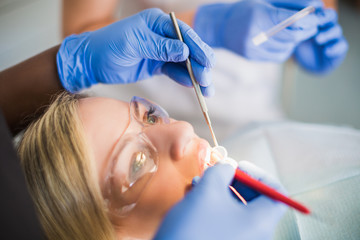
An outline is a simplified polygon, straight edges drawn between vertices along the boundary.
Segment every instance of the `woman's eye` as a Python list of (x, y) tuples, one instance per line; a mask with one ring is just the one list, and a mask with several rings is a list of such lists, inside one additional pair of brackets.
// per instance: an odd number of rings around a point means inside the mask
[(157, 124), (159, 121), (160, 120), (158, 116), (153, 113), (155, 113), (155, 109), (154, 108), (150, 108), (145, 114), (143, 119), (145, 123), (150, 124)]
[(154, 115), (148, 115), (147, 118), (147, 123), (152, 124), (156, 124), (158, 121), (158, 117)]

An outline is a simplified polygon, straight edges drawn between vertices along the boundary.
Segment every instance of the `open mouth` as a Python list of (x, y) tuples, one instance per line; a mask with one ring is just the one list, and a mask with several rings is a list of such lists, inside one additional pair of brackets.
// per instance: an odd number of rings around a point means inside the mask
[(211, 149), (208, 142), (202, 139), (201, 140), (198, 145), (198, 161), (200, 174), (202, 175), (206, 167), (207, 162), (209, 162), (210, 155)]

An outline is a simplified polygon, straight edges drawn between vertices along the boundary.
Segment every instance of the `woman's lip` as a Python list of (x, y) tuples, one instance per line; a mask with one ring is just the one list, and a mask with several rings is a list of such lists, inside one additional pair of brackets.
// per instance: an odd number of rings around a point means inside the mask
[(204, 171), (205, 159), (208, 152), (210, 148), (210, 147), (209, 143), (205, 140), (201, 138), (198, 144), (198, 157), (199, 171), (201, 175)]

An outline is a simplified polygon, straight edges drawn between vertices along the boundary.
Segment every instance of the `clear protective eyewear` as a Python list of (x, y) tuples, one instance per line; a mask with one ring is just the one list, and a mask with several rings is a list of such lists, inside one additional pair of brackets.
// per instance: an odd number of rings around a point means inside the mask
[(127, 128), (116, 144), (111, 154), (106, 176), (103, 194), (108, 210), (110, 213), (120, 217), (125, 215), (134, 208), (145, 188), (154, 174), (157, 170), (159, 160), (157, 150), (145, 133), (144, 129), (150, 126), (161, 124), (170, 124), (169, 114), (161, 107), (145, 99), (134, 96), (131, 100), (129, 109), (130, 117), (130, 122)]

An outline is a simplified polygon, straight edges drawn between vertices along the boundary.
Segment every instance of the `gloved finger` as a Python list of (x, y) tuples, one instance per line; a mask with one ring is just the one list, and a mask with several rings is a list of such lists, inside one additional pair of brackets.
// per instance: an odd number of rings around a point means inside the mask
[(293, 50), (294, 49), (288, 49), (285, 51), (286, 50), (271, 51), (268, 49), (265, 51), (261, 51), (261, 55), (257, 55), (262, 57), (258, 57), (258, 60), (261, 61), (268, 61), (280, 63), (283, 62), (289, 58)]
[(325, 55), (330, 58), (332, 58), (345, 55), (345, 54), (348, 50), (348, 44), (345, 38), (343, 37), (339, 39), (330, 43), (325, 46)]
[(188, 47), (184, 43), (179, 40), (174, 39), (170, 39), (159, 35), (153, 32), (149, 29), (145, 29), (143, 33), (146, 37), (146, 47), (142, 46), (141, 44), (137, 45), (139, 49), (138, 50), (141, 58), (149, 59), (166, 62), (182, 62), (186, 60), (189, 55), (189, 51)]
[[(180, 84), (186, 87), (193, 87), (193, 85), (189, 76), (187, 68), (186, 69), (185, 64), (181, 63), (182, 64), (176, 63), (166, 63), (162, 66), (161, 71), (162, 73), (168, 76), (175, 81)], [(210, 97), (214, 95), (215, 91), (214, 85), (212, 83), (211, 77), (211, 73), (208, 71), (201, 70), (201, 68), (205, 69), (204, 68), (196, 63), (196, 64), (200, 68), (196, 67), (197, 71), (196, 72), (193, 64), (194, 75), (195, 75), (195, 71), (200, 77), (195, 78), (198, 80), (199, 79), (203, 82), (201, 83), (206, 83), (207, 87), (202, 87), (200, 86), (202, 93), (205, 97)], [(199, 71), (203, 73), (200, 75)]]
[(205, 67), (199, 64), (195, 61), (192, 59), (190, 59), (195, 79), (199, 84), (201, 86), (205, 87), (209, 86), (212, 82), (211, 75), (208, 68)]
[(337, 22), (338, 16), (337, 12), (333, 9), (329, 9), (324, 9), (316, 11), (317, 21), (319, 27), (324, 27), (327, 25), (332, 23), (333, 24)]
[(258, 47), (257, 46), (258, 50), (257, 52), (258, 56), (261, 56), (262, 60), (267, 61), (282, 62), (288, 59), (294, 50), (295, 46), (295, 42), (283, 41), (278, 39), (270, 38), (269, 40)]
[(283, 50), (283, 49), (294, 48), (292, 47), (296, 44), (292, 41), (288, 41), (287, 39), (285, 40), (274, 37), (272, 37), (267, 40), (267, 41), (263, 43), (259, 46), (257, 47), (265, 50), (269, 50), (268, 49), (272, 52), (279, 52)]
[[(178, 24), (183, 37), (185, 43), (188, 47), (190, 51), (190, 56), (194, 59), (201, 65), (205, 67), (210, 68), (215, 64), (215, 56), (213, 50), (204, 42), (200, 38), (189, 26), (180, 20), (178, 20)], [(147, 10), (143, 11), (147, 20), (149, 28), (156, 33), (165, 37), (169, 37), (174, 39), (178, 39), (172, 22), (169, 15), (165, 14), (159, 9), (150, 9), (147, 11), (153, 11), (157, 17), (155, 18), (150, 18), (146, 16), (152, 13), (146, 12)]]
[[(282, 190), (283, 192), (282, 186), (273, 178), (263, 170), (251, 163), (246, 161), (241, 161), (237, 164), (239, 165), (239, 169), (245, 172), (245, 173), (258, 180), (273, 188)], [(245, 200), (249, 202), (256, 198), (261, 194), (255, 190), (252, 189), (240, 182), (235, 179), (234, 179), (231, 185), (240, 193)]]
[[(247, 206), (247, 210), (251, 212), (259, 212), (264, 214), (262, 216), (272, 220), (270, 221), (275, 224), (279, 221), (284, 214), (288, 208), (287, 205), (271, 199), (265, 196), (261, 196), (251, 201)], [(272, 224), (268, 224), (270, 228), (274, 228), (275, 227), (270, 225)], [(255, 215), (256, 218), (256, 214), (252, 214)], [(266, 226), (262, 226), (260, 227), (264, 227)], [(251, 221), (250, 218), (249, 221)]]
[[(277, 33), (272, 37), (284, 41), (300, 42), (310, 38), (316, 34), (318, 30), (318, 19), (315, 14), (310, 14)], [(292, 11), (283, 9), (278, 9), (278, 14), (273, 20), (275, 24), (279, 23), (284, 20), (293, 15), (296, 12)]]
[(169, 77), (181, 85), (187, 87), (191, 87), (193, 86), (186, 67), (185, 68), (185, 64), (179, 63), (166, 63), (162, 65), (161, 72)]
[(206, 43), (202, 41), (198, 35), (196, 34), (194, 30), (184, 23), (182, 21), (178, 20), (180, 29), (182, 33), (184, 40), (184, 41), (189, 48), (190, 50), (190, 57), (194, 59), (201, 65), (207, 68), (212, 68), (215, 64), (215, 55), (211, 47), (209, 47)]
[(342, 35), (342, 29), (339, 24), (337, 24), (332, 27), (323, 31), (321, 31), (316, 35), (315, 40), (317, 44), (322, 45), (330, 41), (335, 39), (339, 39)]
[[(256, 56), (262, 56), (257, 58), (259, 59), (257, 60), (263, 61), (282, 62), (288, 59), (294, 50), (295, 46), (295, 44), (291, 42), (284, 42), (284, 48), (260, 47), (258, 47), (255, 51), (254, 49), (254, 54), (256, 54)], [(281, 45), (280, 41), (273, 40), (274, 42), (278, 42), (280, 46)], [(272, 39), (268, 40), (271, 41)]]
[(241, 170), (252, 177), (277, 190), (283, 192), (285, 192), (285, 188), (281, 185), (279, 181), (269, 174), (264, 170), (251, 163), (247, 161), (241, 161), (237, 164), (239, 165), (239, 169)]
[(227, 191), (230, 184), (233, 179), (235, 172), (234, 168), (231, 165), (227, 164), (216, 164), (212, 167), (210, 167), (205, 171), (203, 176), (199, 182), (196, 186), (196, 188), (206, 188), (206, 186), (212, 186), (211, 192)]
[(200, 86), (201, 91), (203, 95), (203, 96), (208, 97), (213, 97), (215, 94), (215, 88), (213, 83), (212, 82), (209, 86), (205, 87)]
[(268, 0), (266, 1), (277, 7), (285, 8), (290, 9), (296, 10), (300, 10), (308, 6), (312, 6), (316, 8), (323, 8), (324, 4), (323, 3), (321, 0), (303, 0), (299, 1), (287, 0)]

